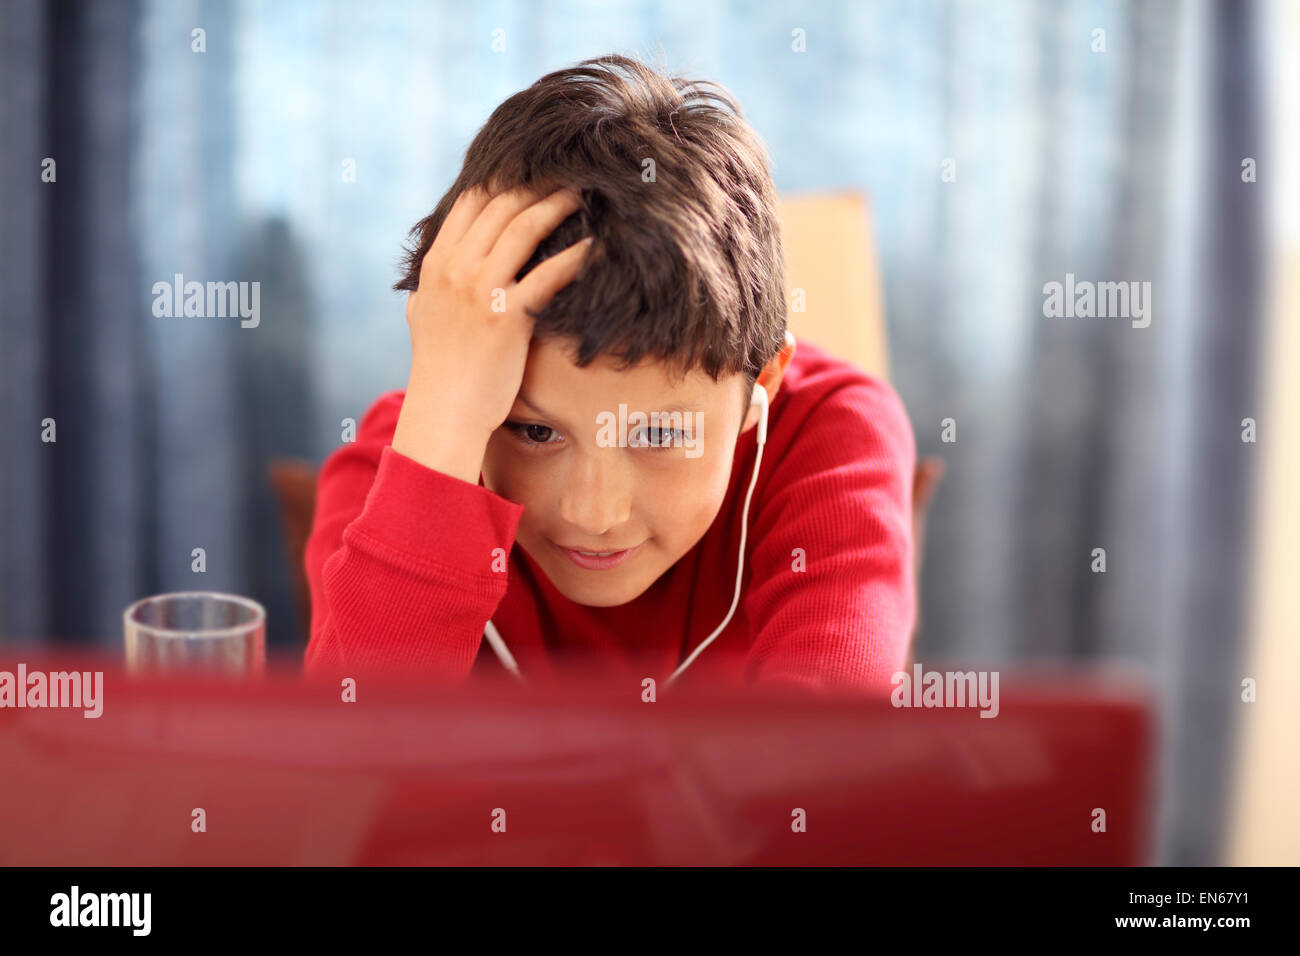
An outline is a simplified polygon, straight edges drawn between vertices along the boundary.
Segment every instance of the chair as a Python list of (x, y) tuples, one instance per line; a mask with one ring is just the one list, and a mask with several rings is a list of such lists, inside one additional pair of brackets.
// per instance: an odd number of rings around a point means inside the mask
[(268, 471), (269, 479), (278, 503), (283, 527), (285, 552), (290, 568), (301, 625), (300, 634), (304, 643), (309, 639), (311, 623), (310, 593), (305, 570), (305, 550), (314, 517), (318, 468), (313, 462), (296, 459), (276, 459), (271, 462)]
[(877, 379), (889, 380), (887, 329), (878, 261), (872, 236), (868, 205), (864, 197), (854, 192), (782, 197), (781, 208), (788, 299), (795, 289), (803, 290), (803, 310), (789, 313), (789, 326), (796, 339), (808, 338), (832, 354), (854, 363)]
[[(784, 197), (781, 201), (788, 293), (801, 289), (803, 310), (790, 313), (789, 326), (797, 341), (804, 337), (878, 378), (889, 380), (887, 330), (879, 268), (870, 226), (868, 202), (856, 192)], [(270, 464), (270, 479), (280, 505), (286, 547), (302, 617), (304, 643), (310, 634), (310, 599), (304, 565), (304, 553), (314, 514), (316, 469), (310, 462), (277, 459)], [(913, 482), (914, 569), (918, 592), (925, 534), (925, 514), (944, 471), (941, 458), (922, 458), (917, 461)]]

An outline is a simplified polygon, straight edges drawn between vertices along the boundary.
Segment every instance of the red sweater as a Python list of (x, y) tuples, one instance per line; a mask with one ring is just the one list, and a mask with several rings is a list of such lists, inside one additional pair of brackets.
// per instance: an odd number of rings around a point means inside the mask
[[(714, 521), (699, 542), (640, 596), (620, 607), (579, 606), (559, 593), (513, 538), (524, 507), (482, 488), (422, 466), (390, 447), (404, 392), (384, 394), (365, 414), (356, 440), (333, 453), (321, 468), (314, 524), (305, 557), (312, 602), (312, 632), (305, 659), (308, 675), (346, 675), (377, 667), (459, 681), (474, 673), (503, 672), (482, 631), (490, 618), (528, 681), (564, 674), (566, 660), (594, 667), (611, 679), (665, 679), (723, 620), (733, 598), (742, 509), (756, 454), (756, 427), (740, 436), (727, 495)], [(770, 409), (768, 437), (752, 502), (740, 604), (726, 629), (673, 684), (792, 684), (818, 689), (883, 689), (903, 666), (915, 617), (911, 522), (911, 487), (915, 456), (914, 438), (902, 403), (891, 387), (801, 340)], [(492, 553), (498, 547), (508, 554), (508, 571), (492, 570)]]

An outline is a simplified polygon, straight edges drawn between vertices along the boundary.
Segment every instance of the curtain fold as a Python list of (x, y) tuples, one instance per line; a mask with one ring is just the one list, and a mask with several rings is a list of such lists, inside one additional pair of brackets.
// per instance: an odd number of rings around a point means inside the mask
[(131, 158), (136, 137), (135, 89), (139, 9), (137, 4), (11, 2), (0, 19), (3, 149), (0, 153), (0, 232), (2, 239), (0, 351), (4, 392), (3, 482), (4, 536), (0, 604), (4, 635), (78, 642), (111, 638), (105, 631), (144, 584), (147, 569), (146, 510), (150, 476), (142, 328), (136, 321), (140, 250), (132, 222)]

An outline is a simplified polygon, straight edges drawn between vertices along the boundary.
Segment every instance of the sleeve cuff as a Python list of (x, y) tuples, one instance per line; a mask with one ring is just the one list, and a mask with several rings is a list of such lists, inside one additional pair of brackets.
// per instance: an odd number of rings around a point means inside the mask
[(524, 507), (482, 487), (438, 472), (402, 455), (390, 446), (383, 447), (377, 471), (362, 512), (350, 528), (388, 547), (422, 561), (448, 566), (475, 576), (491, 575), (495, 548), (510, 551)]

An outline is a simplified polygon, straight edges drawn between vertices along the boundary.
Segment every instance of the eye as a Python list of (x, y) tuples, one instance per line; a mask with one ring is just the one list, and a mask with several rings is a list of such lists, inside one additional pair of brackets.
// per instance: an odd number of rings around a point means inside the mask
[(555, 444), (562, 439), (558, 432), (548, 426), (507, 421), (502, 425), (513, 433), (521, 443), (527, 446), (534, 446), (548, 444)]
[(635, 437), (629, 437), (629, 444), (635, 447), (665, 448), (678, 446), (683, 444), (683, 436), (681, 430), (673, 429), (648, 428), (643, 430), (638, 430)]

